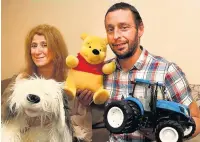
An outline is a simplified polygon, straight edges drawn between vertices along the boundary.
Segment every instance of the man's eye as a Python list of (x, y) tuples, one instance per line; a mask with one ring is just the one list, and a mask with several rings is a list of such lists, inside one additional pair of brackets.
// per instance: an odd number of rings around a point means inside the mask
[(123, 31), (128, 30), (128, 27), (127, 26), (123, 26), (122, 28), (121, 26), (121, 30), (125, 30)]
[(113, 28), (109, 28), (108, 27), (107, 32), (113, 32)]

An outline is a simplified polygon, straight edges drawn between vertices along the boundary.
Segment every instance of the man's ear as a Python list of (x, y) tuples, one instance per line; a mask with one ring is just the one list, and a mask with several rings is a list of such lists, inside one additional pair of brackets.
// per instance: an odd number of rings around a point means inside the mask
[(104, 39), (106, 46), (108, 43), (108, 42), (107, 38), (104, 38)]
[(139, 38), (143, 35), (144, 31), (144, 27), (143, 22), (140, 22), (139, 26), (138, 27), (138, 36)]

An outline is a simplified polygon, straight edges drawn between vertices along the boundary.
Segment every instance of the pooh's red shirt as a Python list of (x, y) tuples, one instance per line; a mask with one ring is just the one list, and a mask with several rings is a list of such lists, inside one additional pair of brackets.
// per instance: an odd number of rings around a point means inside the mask
[(103, 75), (102, 68), (104, 64), (105, 63), (95, 64), (91, 64), (86, 61), (80, 53), (78, 53), (77, 57), (79, 61), (79, 63), (77, 67), (76, 67), (72, 69), (85, 72), (101, 75)]

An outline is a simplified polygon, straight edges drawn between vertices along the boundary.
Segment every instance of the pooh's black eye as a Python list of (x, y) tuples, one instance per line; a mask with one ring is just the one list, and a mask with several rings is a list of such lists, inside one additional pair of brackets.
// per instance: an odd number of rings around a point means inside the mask
[(101, 49), (100, 50), (101, 52)]
[(91, 48), (91, 46), (88, 47)]

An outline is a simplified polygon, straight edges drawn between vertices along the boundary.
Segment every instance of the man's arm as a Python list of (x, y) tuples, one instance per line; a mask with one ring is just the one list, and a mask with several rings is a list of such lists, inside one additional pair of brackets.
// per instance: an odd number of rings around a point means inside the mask
[(191, 94), (191, 89), (183, 71), (175, 64), (173, 62), (169, 67), (165, 79), (165, 84), (167, 88), (170, 100), (183, 104), (189, 107), (191, 114), (191, 115), (195, 122), (196, 126), (196, 130), (192, 137), (194, 137), (200, 133), (200, 111), (197, 104)]
[(193, 137), (197, 136), (200, 132), (200, 112), (197, 104), (194, 100), (189, 106), (189, 107), (191, 114), (191, 115), (195, 122), (196, 126), (196, 130), (192, 137)]

